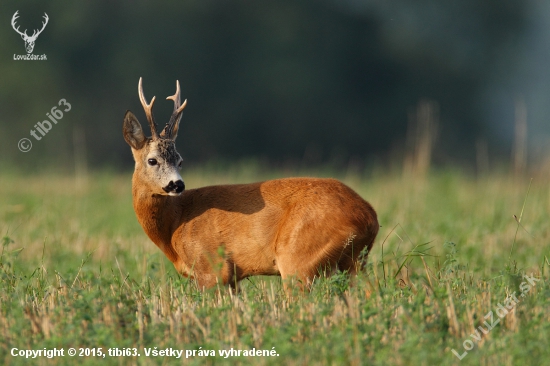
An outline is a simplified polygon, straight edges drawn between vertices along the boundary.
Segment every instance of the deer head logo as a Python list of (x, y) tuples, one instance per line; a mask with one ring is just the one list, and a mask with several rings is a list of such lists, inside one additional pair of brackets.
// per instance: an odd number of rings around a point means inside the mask
[(19, 31), (19, 27), (16, 28), (16, 20), (19, 16), (18, 15), (18, 9), (13, 16), (11, 23), (14, 30), (19, 34), (20, 34), (25, 43), (26, 52), (29, 54), (33, 51), (36, 40), (39, 34), (43, 31), (47, 24), (49, 19), (46, 12), (44, 16), (45, 21), (42, 24), (42, 29), (38, 30), (35, 29), (32, 35), (30, 36), (27, 35), (26, 30), (23, 32)]

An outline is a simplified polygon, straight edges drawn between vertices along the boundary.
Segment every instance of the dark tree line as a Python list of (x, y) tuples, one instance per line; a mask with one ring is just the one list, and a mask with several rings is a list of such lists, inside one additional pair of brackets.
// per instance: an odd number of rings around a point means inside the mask
[[(174, 93), (175, 79), (180, 79), (183, 97), (188, 99), (177, 144), (187, 162), (259, 156), (273, 162), (292, 161), (316, 162), (382, 159), (405, 143), (409, 113), (422, 100), (434, 100), (439, 106), (438, 152), (442, 162), (470, 157), (476, 140), (482, 137), (498, 148), (501, 141), (490, 139), (483, 109), (488, 84), (505, 79), (517, 66), (516, 48), (521, 44), (526, 24), (527, 3), (519, 0), (405, 1), (331, 1), (327, 0), (229, 1), (104, 1), (52, 2), (43, 3), (7, 1), (0, 3), (1, 80), (0, 87), (0, 159), (28, 164), (63, 164), (70, 160), (76, 145), (84, 145), (90, 164), (128, 165), (131, 156), (120, 131), (125, 110), (130, 108), (146, 125), (137, 94), (137, 80), (143, 76), (146, 97), (158, 96), (154, 111), (160, 124), (166, 122), (172, 107), (165, 97)], [(21, 29), (39, 27), (44, 11), (49, 15), (49, 23), (37, 40), (34, 54), (47, 54), (47, 61), (13, 61), (13, 54), (25, 54), (23, 42), (10, 26), (11, 16), (19, 9)], [(17, 143), (63, 98), (73, 107), (41, 141), (35, 141), (30, 152), (23, 154), (17, 148)]]

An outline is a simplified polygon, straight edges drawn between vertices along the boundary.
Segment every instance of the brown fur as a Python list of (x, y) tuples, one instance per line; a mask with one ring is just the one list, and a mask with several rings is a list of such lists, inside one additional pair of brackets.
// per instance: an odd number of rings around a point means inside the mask
[(352, 190), (338, 181), (332, 179), (290, 178), (251, 184), (204, 187), (185, 191), (178, 197), (154, 194), (140, 181), (140, 173), (136, 171), (133, 178), (133, 192), (134, 208), (139, 221), (147, 235), (167, 256), (182, 275), (195, 278), (201, 287), (212, 287), (218, 282), (229, 285), (251, 275), (281, 275), (285, 280), (293, 276), (307, 285), (323, 270), (333, 271), (337, 269), (353, 273), (357, 270), (359, 253), (366, 247), (370, 250), (379, 228), (376, 214), (372, 207)]
[[(284, 281), (296, 277), (300, 287), (309, 286), (316, 276), (340, 270), (355, 274), (361, 265), (358, 257), (363, 249), (370, 251), (379, 229), (376, 213), (369, 203), (344, 184), (334, 179), (288, 178), (248, 184), (213, 186), (187, 190), (178, 195), (167, 195), (162, 189), (170, 180), (181, 179), (176, 170), (181, 161), (173, 142), (175, 136), (170, 139), (156, 136), (146, 138), (137, 119), (130, 111), (126, 113), (123, 129), (125, 140), (130, 144), (136, 164), (132, 182), (133, 204), (138, 219), (146, 234), (164, 253), (182, 275), (196, 279), (201, 288), (214, 286), (218, 283), (234, 285), (242, 279), (254, 275), (281, 275)], [(153, 166), (147, 163), (153, 157), (157, 161)], [(179, 121), (176, 117), (176, 132)]]

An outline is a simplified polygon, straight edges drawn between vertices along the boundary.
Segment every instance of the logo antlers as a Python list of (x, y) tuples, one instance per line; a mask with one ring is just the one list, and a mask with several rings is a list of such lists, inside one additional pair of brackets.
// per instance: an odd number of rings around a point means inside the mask
[(26, 52), (29, 54), (33, 51), (36, 40), (39, 34), (43, 31), (47, 24), (49, 19), (46, 12), (44, 16), (45, 22), (42, 23), (42, 29), (38, 30), (35, 29), (31, 37), (26, 34), (27, 29), (23, 32), (19, 31), (19, 27), (16, 28), (16, 20), (19, 16), (18, 15), (18, 9), (13, 16), (11, 23), (14, 30), (19, 34), (20, 34), (25, 43)]

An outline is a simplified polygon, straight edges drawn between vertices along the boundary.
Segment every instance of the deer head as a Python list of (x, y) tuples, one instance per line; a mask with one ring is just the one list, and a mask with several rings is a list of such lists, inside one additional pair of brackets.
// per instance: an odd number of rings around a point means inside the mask
[(123, 135), (126, 142), (130, 145), (135, 162), (134, 179), (138, 179), (140, 184), (145, 185), (147, 190), (155, 194), (177, 196), (186, 188), (178, 171), (181, 167), (182, 159), (176, 149), (175, 142), (181, 118), (181, 114), (186, 105), (187, 99), (182, 105), (180, 99), (180, 90), (179, 81), (176, 82), (176, 93), (166, 99), (174, 101), (174, 108), (171, 118), (159, 136), (152, 110), (155, 99), (154, 96), (148, 105), (143, 92), (141, 77), (138, 84), (139, 97), (151, 129), (152, 137), (146, 137), (140, 123), (132, 112), (127, 111), (124, 118), (123, 127)]
[(26, 30), (23, 32), (19, 31), (19, 27), (16, 28), (16, 20), (19, 16), (18, 15), (18, 9), (13, 16), (11, 23), (14, 30), (19, 34), (20, 34), (25, 43), (25, 46), (27, 53), (31, 54), (34, 48), (35, 42), (39, 34), (43, 31), (47, 24), (49, 19), (46, 12), (44, 16), (45, 21), (42, 24), (42, 29), (38, 30), (35, 29), (32, 35), (30, 36), (27, 35)]

